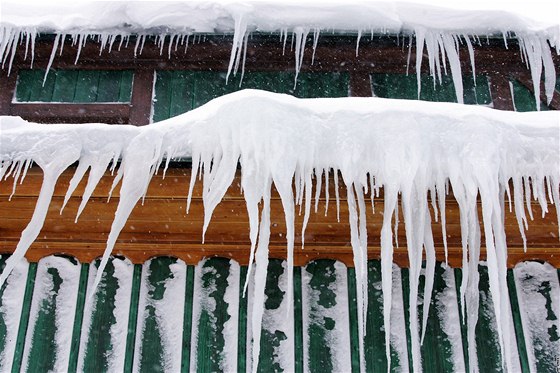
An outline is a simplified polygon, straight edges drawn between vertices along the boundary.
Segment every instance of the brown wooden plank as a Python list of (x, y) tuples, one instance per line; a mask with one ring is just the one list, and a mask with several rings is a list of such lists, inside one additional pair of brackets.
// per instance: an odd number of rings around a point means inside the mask
[(154, 69), (139, 69), (134, 72), (130, 114), (129, 123), (135, 125), (140, 126), (149, 124), (151, 120), (152, 94), (154, 78)]
[(488, 78), (490, 85), (490, 91), (492, 99), (494, 109), (502, 110), (506, 110), (513, 111), (514, 107), (508, 78), (505, 74), (497, 73), (491, 73)]
[(74, 104), (58, 103), (54, 104), (42, 103), (12, 103), (10, 114), (16, 116), (20, 116), (24, 119), (35, 122), (42, 123), (79, 123), (98, 122), (116, 124), (128, 123), (130, 107), (128, 104)]
[[(198, 259), (206, 255), (225, 255), (233, 257), (246, 264), (249, 244), (248, 225), (245, 203), (239, 191), (239, 174), (222, 202), (218, 205), (206, 235), (205, 245), (201, 244), (203, 209), (201, 197), (201, 183), (197, 184), (190, 215), (185, 216), (186, 194), (190, 173), (189, 169), (174, 168), (169, 170), (167, 178), (162, 180), (161, 175), (154, 178), (144, 205), (139, 205), (135, 208), (118, 240), (117, 250), (134, 260), (140, 261), (155, 255), (180, 255), (185, 262), (192, 256)], [(73, 196), (61, 216), (59, 211), (68, 181), (72, 174), (71, 170), (64, 173), (58, 185), (40, 236), (30, 252), (30, 258), (62, 251), (79, 257), (80, 261), (89, 260), (101, 254), (113, 219), (118, 197), (113, 198), (109, 204), (105, 201), (112, 178), (108, 174), (103, 180), (76, 225), (73, 220), (81, 198)], [(325, 200), (321, 199), (319, 206), (319, 214), (311, 213), (306, 234), (306, 250), (298, 250), (298, 260), (303, 262), (316, 258), (335, 258), (343, 261), (348, 265), (352, 265), (347, 205), (344, 198), (341, 202), (340, 223), (336, 222), (336, 205), (334, 200), (330, 201), (328, 216), (324, 216)], [(13, 184), (8, 181), (0, 182), (0, 250), (7, 252), (13, 250), (34, 209), (42, 178), (40, 170), (32, 168), (24, 184), (19, 186), (15, 196), (7, 201)], [(539, 259), (555, 262), (559, 248), (556, 214), (552, 212), (542, 218), (539, 207), (533, 203), (535, 221), (530, 222), (527, 237), (529, 248), (526, 258)], [(447, 202), (447, 230), (451, 264), (459, 266), (461, 262), (459, 213), (457, 205), (451, 196)], [(283, 256), (285, 242), (285, 226), (283, 212), (278, 196), (274, 195), (272, 203), (271, 249), (274, 255)], [(510, 255), (510, 264), (514, 264), (523, 258), (521, 251), (522, 243), (514, 214), (506, 212), (505, 224)], [(379, 238), (382, 221), (382, 214), (368, 212), (369, 245), (372, 257), (378, 255)], [(439, 260), (443, 259), (441, 226), (435, 222), (432, 227)], [(395, 251), (399, 261), (406, 259), (405, 230), (401, 223), (398, 238), (401, 246)], [(303, 216), (296, 216), (296, 248), (300, 245)], [(382, 198), (377, 201), (378, 211), (381, 207)]]

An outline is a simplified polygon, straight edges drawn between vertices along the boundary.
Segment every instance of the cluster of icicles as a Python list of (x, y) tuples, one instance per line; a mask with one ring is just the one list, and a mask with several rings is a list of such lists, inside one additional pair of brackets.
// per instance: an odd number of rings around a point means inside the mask
[[(435, 84), (442, 82), (442, 75), (447, 73), (447, 62), (453, 79), (457, 101), (463, 104), (463, 86), (459, 50), (461, 45), (466, 45), (469, 53), (473, 76), (476, 77), (473, 42), (480, 44), (481, 40), (478, 36), (465, 33), (442, 32), (418, 27), (407, 37), (402, 37), (403, 48), (408, 40), (409, 64), (414, 35), (416, 47), (416, 73), (418, 81), (418, 95), (420, 95), (421, 68), (424, 47), (428, 54), (429, 70)], [(526, 32), (519, 32), (514, 34), (518, 42), (521, 57), (531, 72), (537, 109), (540, 109), (540, 82), (544, 72), (544, 86), (548, 104), (552, 100), (556, 79), (556, 73), (552, 57), (551, 47), (556, 49), (556, 53), (560, 55), (560, 43), (542, 35)], [(150, 34), (140, 34), (100, 32), (91, 33), (83, 32), (70, 34), (56, 33), (51, 54), (46, 71), (45, 80), (58, 51), (62, 52), (68, 35), (72, 46), (77, 46), (76, 64), (79, 59), (81, 50), (89, 39), (100, 43), (100, 54), (106, 50), (110, 52), (117, 41), (119, 50), (123, 44), (128, 46), (131, 36), (135, 37), (134, 56), (142, 53), (144, 45)], [(4, 26), (0, 28), (0, 57), (3, 69), (7, 61), (9, 75), (18, 45), (25, 45), (25, 58), (31, 54), (31, 67), (33, 65), (35, 41), (39, 33), (37, 28), (23, 29)], [(291, 48), (295, 54), (295, 85), (297, 82), (297, 76), (302, 66), (305, 49), (309, 34), (313, 34), (313, 46), (312, 65), (321, 29), (306, 27), (294, 27), (291, 31), (286, 28), (280, 30), (280, 38), (285, 52), (288, 35), (291, 34)], [(236, 19), (231, 54), (228, 69), (228, 78), (231, 73), (236, 74), (240, 69), (243, 78), (248, 39), (251, 35), (247, 21), (240, 17)], [(186, 54), (190, 42), (200, 41), (203, 35), (192, 33), (164, 33), (156, 36), (154, 40), (163, 55), (167, 42), (167, 53), (170, 59), (172, 53), (177, 51), (179, 45), (183, 46)], [(364, 30), (358, 30), (356, 46), (356, 56), (359, 52), (359, 44)], [(504, 32), (503, 36), (505, 47), (508, 47), (507, 39), (514, 35)], [(371, 29), (371, 36), (378, 32), (386, 33), (386, 31)]]
[[(352, 98), (301, 100), (288, 96), (259, 91), (246, 90), (218, 98), (202, 107), (177, 117), (144, 127), (98, 125), (38, 125), (12, 117), (2, 117), (0, 178), (14, 177), (14, 191), (33, 162), (44, 170), (44, 180), (33, 216), (0, 278), (1, 284), (40, 233), (58, 177), (72, 164), (79, 162), (68, 187), (65, 204), (89, 169), (88, 180), (78, 212), (78, 217), (105, 171), (116, 169), (117, 160), (121, 160), (113, 185), (122, 182), (119, 202), (103, 258), (95, 280), (97, 284), (121, 230), (135, 205), (146, 194), (150, 180), (164, 162), (166, 170), (171, 159), (191, 156), (193, 163), (187, 206), (190, 202), (197, 176), (203, 178), (204, 232), (210, 224), (212, 213), (233, 181), (239, 163), (241, 167), (241, 184), (248, 213), (251, 245), (249, 274), (254, 271), (255, 281), (252, 316), (254, 372), (258, 364), (261, 324), (263, 318), (270, 232), (270, 201), (272, 187), (276, 189), (281, 199), (286, 223), (288, 289), (292, 289), (296, 204), (303, 210), (302, 241), (313, 204), (316, 212), (321, 195), (329, 202), (329, 183), (335, 183), (336, 203), (339, 207), (338, 183), (342, 180), (346, 189), (357, 286), (361, 366), (364, 372), (364, 341), (367, 306), (367, 216), (371, 211), (366, 202), (368, 193), (373, 207), (374, 199), (383, 190), (383, 223), (381, 233), (381, 255), (386, 353), (389, 360), (393, 252), (400, 208), (403, 214), (410, 268), (410, 300), (418, 299), (418, 288), (424, 252), (426, 276), (424, 294), (432, 294), (435, 260), (431, 221), (441, 221), (445, 248), (446, 198), (451, 188), (460, 210), (463, 257), (463, 275), (460, 289), (463, 316), (468, 315), (469, 367), (477, 370), (475, 335), (478, 309), (478, 267), (481, 245), (481, 225), (484, 233), (491, 293), (496, 315), (498, 335), (506, 368), (514, 358), (508, 342), (512, 337), (506, 275), (507, 250), (504, 225), (505, 199), (517, 216), (521, 236), (527, 228), (526, 209), (532, 219), (531, 200), (536, 198), (545, 214), (550, 203), (560, 212), (560, 117), (557, 112), (524, 113), (502, 112), (486, 108), (444, 103), (429, 103), (371, 98)], [(415, 301), (410, 301), (413, 371), (421, 371), (420, 345), (422, 341)], [(430, 300), (425, 300), (421, 331), (425, 331)], [(482, 221), (478, 221), (479, 203), (482, 207)], [(287, 312), (293, 305), (289, 295)]]

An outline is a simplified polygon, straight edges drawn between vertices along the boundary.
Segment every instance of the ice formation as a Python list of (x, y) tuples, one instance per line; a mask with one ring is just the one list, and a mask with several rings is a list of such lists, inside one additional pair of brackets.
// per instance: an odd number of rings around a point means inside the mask
[[(252, 322), (253, 336), (257, 342), (263, 315), (264, 287), (268, 263), (271, 187), (275, 187), (281, 199), (287, 225), (287, 289), (292, 289), (295, 205), (304, 205), (305, 221), (310, 213), (313, 179), (341, 179), (346, 187), (357, 285), (360, 336), (364, 336), (367, 299), (367, 247), (365, 194), (375, 195), (382, 188), (384, 195), (384, 217), (381, 235), (382, 281), (386, 343), (389, 347), (393, 285), (392, 276), (394, 239), (392, 221), (397, 209), (402, 209), (410, 264), (410, 299), (416, 299), (423, 254), (426, 250), (427, 270), (432, 271), (435, 264), (431, 223), (435, 218), (428, 207), (428, 196), (439, 201), (439, 215), (444, 213), (443, 201), (451, 190), (459, 205), (463, 247), (462, 312), (468, 314), (469, 346), (474, 346), (474, 330), (478, 305), (478, 264), (481, 245), (486, 247), (492, 300), (497, 320), (497, 336), (507, 363), (511, 357), (511, 321), (506, 278), (507, 249), (503, 218), (505, 196), (510, 198), (522, 232), (527, 226), (525, 202), (536, 199), (546, 214), (549, 202), (560, 208), (560, 117), (558, 112), (522, 113), (496, 111), (488, 108), (448, 104), (365, 98), (299, 100), (290, 96), (251, 90), (245, 90), (218, 98), (186, 114), (144, 127), (112, 126), (99, 124), (49, 125), (32, 124), (16, 117), (1, 117), (0, 177), (14, 176), (14, 186), (24, 178), (26, 170), (34, 161), (44, 170), (44, 180), (33, 216), (0, 278), (1, 284), (40, 232), (58, 175), (75, 162), (79, 162), (68, 190), (68, 195), (90, 167), (88, 186), (83, 196), (84, 202), (99, 180), (99, 174), (117, 159), (122, 159), (113, 184), (122, 181), (119, 202), (103, 258), (94, 285), (98, 283), (118, 236), (134, 206), (146, 193), (151, 177), (166, 159), (165, 166), (173, 158), (192, 157), (193, 163), (188, 202), (199, 173), (203, 182), (204, 231), (210, 223), (213, 211), (232, 182), (239, 163), (241, 167), (241, 183), (249, 217), (251, 257), (256, 259), (253, 297)], [(420, 368), (420, 336), (413, 333), (412, 348), (415, 372)], [(259, 343), (253, 343), (253, 367), (257, 367)], [(433, 287), (433, 271), (426, 276), (426, 290)], [(420, 330), (417, 317), (411, 317), (411, 329)], [(482, 205), (482, 222), (478, 216), (478, 200)], [(288, 290), (288, 310), (293, 299)], [(481, 243), (481, 225), (486, 239)]]
[(424, 48), (427, 52), (429, 69), (435, 83), (442, 80), (442, 73), (447, 73), (447, 63), (454, 81), (457, 100), (462, 103), (463, 91), (459, 50), (462, 45), (468, 49), (473, 75), (476, 69), (472, 42), (480, 42), (480, 35), (502, 36), (507, 49), (507, 38), (517, 38), (522, 58), (530, 70), (537, 105), (540, 109), (540, 84), (542, 75), (548, 104), (552, 99), (556, 77), (551, 48), (560, 54), (560, 25), (550, 5), (519, 6), (514, 3), (508, 3), (508, 11), (498, 9), (504, 5), (490, 1), (470, 7), (459, 6), (434, 0), (424, 0), (402, 3), (398, 1), (391, 2), (354, 0), (343, 4), (304, 2), (293, 4), (277, 1), (249, 1), (238, 3), (225, 0), (210, 1), (174, 2), (104, 2), (102, 12), (98, 3), (88, 2), (72, 5), (65, 3), (49, 2), (48, 7), (6, 2), (0, 22), (0, 61), (9, 74), (18, 47), (25, 48), (25, 59), (29, 55), (33, 66), (35, 40), (40, 33), (56, 34), (47, 68), (47, 74), (58, 52), (67, 43), (77, 46), (76, 63), (79, 59), (81, 50), (88, 40), (99, 42), (100, 54), (129, 43), (131, 37), (136, 38), (135, 55), (141, 54), (148, 36), (153, 35), (162, 55), (166, 52), (169, 57), (181, 44), (187, 52), (190, 37), (195, 41), (197, 36), (207, 33), (234, 33), (227, 76), (237, 73), (240, 67), (242, 77), (249, 34), (256, 32), (278, 32), (285, 48), (289, 33), (294, 47), (296, 79), (302, 65), (308, 34), (313, 33), (313, 57), (318, 38), (322, 31), (333, 30), (345, 33), (357, 34), (356, 57), (359, 52), (359, 42), (364, 32), (409, 35), (409, 52), (414, 35), (416, 48), (416, 72), (419, 80)]

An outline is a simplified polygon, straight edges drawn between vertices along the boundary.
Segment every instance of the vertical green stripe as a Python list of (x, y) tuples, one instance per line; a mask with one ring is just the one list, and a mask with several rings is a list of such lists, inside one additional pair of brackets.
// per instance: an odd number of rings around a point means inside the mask
[(461, 334), (462, 339), (463, 353), (465, 365), (465, 369), (467, 372), (470, 371), (469, 366), (468, 347), (467, 324), (467, 320), (468, 316), (466, 313), (466, 307), (465, 310), (465, 314), (463, 314), (462, 301), (460, 291), (460, 287), (462, 280), (462, 271), (459, 267), (454, 269), (455, 279), (455, 288), (457, 296), (458, 307), (460, 316), (461, 316), (460, 320)]
[(295, 359), (295, 373), (301, 373), (304, 371), (303, 366), (303, 335), (302, 312), (302, 290), (301, 267), (294, 267), (293, 279), (294, 293), (294, 321), (295, 351), (294, 355)]
[(413, 361), (411, 343), (410, 318), (410, 310), (409, 303), (410, 305), (409, 295), (410, 297), (409, 288), (409, 268), (401, 268), (401, 279), (403, 295), (403, 306), (404, 310), (405, 326), (407, 342), (407, 347), (409, 363), (410, 370), (412, 371)]
[[(282, 325), (275, 325), (268, 324), (273, 328), (266, 328), (261, 325), (260, 351), (259, 360), (259, 364), (257, 370), (260, 372), (280, 372), (282, 369), (276, 356), (276, 352), (283, 340), (287, 340), (287, 336), (282, 330)], [(270, 259), (268, 264), (265, 288), (265, 299), (263, 321), (266, 319), (268, 311), (279, 309), (284, 299), (285, 293), (280, 287), (280, 278), (284, 275), (283, 260), (277, 259)]]
[(480, 265), (479, 270), (480, 277), (479, 284), (479, 289), (480, 299), (478, 320), (475, 333), (477, 346), (477, 354), (479, 369), (481, 372), (488, 371), (503, 372), (502, 366), (501, 351), (497, 335), (496, 323), (489, 285), (488, 267)]
[(76, 308), (74, 322), (70, 354), (68, 372), (76, 372), (82, 327), (83, 313), (88, 281), (89, 266), (88, 262), (81, 265)]
[[(438, 310), (437, 297), (445, 291), (447, 286), (444, 276), (445, 270), (441, 263), (437, 263), (435, 268), (434, 279), (432, 294), (424, 294), (424, 288), (426, 280), (425, 273), (420, 276), (419, 292), (419, 296), (423, 298), (423, 302), (430, 302), (429, 314), (428, 316), (424, 340), (421, 349), (423, 365), (423, 370), (426, 371), (452, 372), (458, 369), (454, 364), (452, 346), (448, 336), (445, 332), (442, 318), (440, 314), (442, 310)], [(422, 323), (423, 313), (423, 304), (418, 304), (419, 323)], [(451, 316), (459, 321), (459, 314)]]
[(104, 70), (100, 71), (99, 70), (98, 93), (96, 98), (96, 102), (117, 102), (119, 97), (120, 84), (121, 76), (121, 71), (109, 70)]
[(247, 348), (247, 317), (248, 297), (243, 295), (244, 284), (246, 280), (248, 267), (246, 266), (240, 266), (240, 287), (239, 291), (240, 297), (239, 307), (238, 324), (238, 372), (246, 372)]
[(37, 270), (37, 263), (30, 263), (28, 273), (24, 298), (17, 339), (14, 360), (12, 367), (12, 373), (20, 372), (21, 368), (26, 336), (29, 322), (31, 303), (33, 295)]
[(529, 366), (527, 352), (527, 348), (525, 343), (525, 339), (523, 331), (523, 327), (522, 322), (517, 294), (515, 281), (512, 269), (508, 269), (507, 274), (507, 281), (510, 300), (512, 310), (513, 320), (520, 362), (522, 371), (525, 372), (529, 372)]
[(142, 268), (142, 264), (135, 264), (132, 283), (132, 288), (128, 326), (127, 342), (125, 362), (125, 372), (132, 372), (134, 357), (134, 353), (136, 334), (136, 329), (138, 310), (138, 306), (140, 287)]
[(193, 300), (194, 278), (194, 266), (188, 265), (186, 271), (185, 304), (184, 310), (182, 356), (182, 361), (181, 372), (189, 372), (190, 368), (190, 356), (192, 333), (192, 318)]
[[(230, 272), (231, 266), (229, 259), (219, 258), (210, 258), (202, 263), (200, 284), (203, 294), (208, 294), (202, 296), (200, 300), (202, 304), (200, 316), (198, 323), (198, 337), (196, 349), (197, 355), (197, 371), (212, 372), (221, 370), (223, 358), (229, 352), (224, 350), (225, 345), (224, 330), (224, 324), (229, 320), (230, 316), (227, 311), (228, 305), (224, 298), (228, 284), (227, 280)], [(206, 303), (211, 301), (207, 298), (212, 298), (215, 305), (215, 312), (210, 312)]]
[(360, 372), (360, 366), (359, 345), (360, 343), (358, 329), (357, 295), (356, 284), (355, 269), (351, 267), (348, 267), (347, 271), (348, 293), (349, 319), (351, 351), (351, 358), (352, 372)]
[(52, 102), (72, 102), (75, 93), (76, 87), (76, 82), (78, 71), (76, 70), (60, 70), (56, 72), (56, 78), (52, 98)]
[(121, 75), (118, 99), (119, 102), (130, 102), (131, 100), (132, 87), (133, 77), (133, 72), (130, 70), (125, 70), (121, 72)]
[(98, 70), (80, 70), (78, 74), (76, 85), (76, 89), (73, 101), (75, 103), (91, 103), (96, 102), (97, 97), (98, 93), (99, 77), (100, 73)]

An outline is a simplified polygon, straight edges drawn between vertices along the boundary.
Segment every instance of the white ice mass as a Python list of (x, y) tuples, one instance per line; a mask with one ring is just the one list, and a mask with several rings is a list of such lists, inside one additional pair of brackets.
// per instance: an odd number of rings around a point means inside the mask
[[(249, 217), (251, 259), (256, 258), (255, 275), (263, 286), (254, 286), (253, 334), (258, 341), (263, 314), (262, 304), (268, 259), (271, 186), (280, 194), (287, 224), (287, 289), (292, 290), (295, 204), (304, 204), (305, 222), (311, 209), (314, 179), (325, 185), (342, 180), (346, 187), (358, 293), (359, 336), (364, 336), (367, 299), (367, 266), (366, 197), (383, 191), (384, 199), (381, 239), (382, 282), (387, 355), (390, 360), (393, 249), (394, 241), (392, 218), (402, 208), (410, 266), (410, 298), (416, 300), (424, 250), (427, 258), (426, 294), (432, 286), (435, 261), (431, 222), (438, 217), (430, 215), (429, 203), (437, 203), (441, 221), (445, 222), (445, 199), (451, 191), (460, 208), (464, 268), (461, 289), (463, 314), (478, 314), (478, 265), (481, 246), (485, 246), (499, 341), (506, 366), (511, 364), (511, 319), (506, 278), (507, 249), (503, 219), (504, 208), (514, 209), (522, 236), (528, 224), (525, 203), (536, 198), (545, 214), (552, 203), (558, 213), (560, 202), (560, 115), (556, 112), (526, 113), (500, 112), (491, 109), (454, 104), (356, 98), (299, 100), (288, 96), (256, 91), (243, 91), (219, 98), (186, 114), (145, 127), (111, 126), (102, 124), (40, 125), (12, 117), (0, 117), (0, 178), (14, 177), (14, 190), (33, 162), (44, 170), (44, 180), (34, 214), (0, 278), (2, 284), (40, 232), (57, 179), (72, 163), (80, 162), (67, 192), (67, 200), (89, 169), (89, 178), (79, 215), (106, 168), (119, 166), (113, 187), (122, 181), (119, 203), (95, 285), (99, 280), (118, 236), (134, 206), (147, 191), (150, 179), (164, 161), (189, 156), (193, 161), (189, 200), (199, 172), (202, 176), (206, 231), (213, 211), (226, 192), (240, 163), (242, 187)], [(482, 35), (516, 38), (533, 79), (536, 102), (540, 104), (540, 82), (543, 75), (546, 98), (551, 101), (556, 77), (551, 51), (560, 52), (560, 27), (552, 9), (535, 6), (526, 11), (512, 3), (510, 12), (495, 10), (490, 3), (476, 7), (442, 8), (435, 1), (404, 3), (398, 2), (288, 3), (276, 1), (206, 2), (121, 2), (41, 5), (4, 2), (0, 19), (0, 61), (8, 74), (17, 48), (24, 48), (32, 61), (36, 37), (43, 32), (55, 34), (50, 64), (66, 41), (82, 46), (90, 40), (100, 41), (102, 53), (136, 36), (136, 50), (139, 55), (148, 35), (157, 35), (163, 55), (166, 45), (189, 43), (189, 36), (204, 33), (234, 33), (228, 75), (242, 69), (248, 34), (256, 32), (279, 32), (285, 44), (288, 34), (295, 39), (296, 73), (300, 68), (308, 34), (313, 33), (315, 44), (320, 32), (333, 31), (358, 34), (358, 39), (368, 33), (408, 34), (416, 47), (416, 71), (420, 72), (425, 47), (431, 74), (439, 79), (448, 62), (459, 101), (463, 97), (459, 49), (467, 47), (475, 73), (474, 48)], [(412, 333), (413, 371), (421, 370), (420, 334)], [(476, 317), (468, 317), (469, 346), (473, 346)], [(258, 367), (258, 342), (253, 344), (253, 367)], [(410, 321), (412, 330), (419, 330), (419, 319), (413, 316)], [(482, 221), (478, 221), (478, 200), (482, 206)], [(293, 298), (288, 290), (288, 307)]]
[[(434, 266), (433, 243), (428, 195), (441, 201), (452, 191), (460, 209), (464, 257), (464, 273), (461, 291), (467, 314), (476, 313), (478, 298), (478, 263), (481, 244), (486, 247), (491, 292), (496, 314), (498, 335), (505, 357), (509, 356), (510, 318), (506, 274), (507, 249), (503, 219), (503, 201), (506, 195), (511, 199), (522, 233), (527, 223), (525, 202), (534, 198), (540, 202), (543, 214), (547, 212), (549, 204), (560, 205), (560, 114), (554, 111), (526, 113), (502, 112), (487, 108), (447, 103), (433, 103), (372, 98), (304, 99), (261, 91), (246, 90), (218, 98), (191, 112), (144, 127), (114, 126), (99, 124), (45, 125), (30, 123), (15, 117), (1, 117), (0, 177), (14, 176), (14, 186), (24, 178), (26, 169), (34, 162), (44, 170), (44, 181), (33, 217), (0, 278), (2, 283), (40, 232), (58, 176), (73, 163), (79, 162), (67, 193), (90, 170), (87, 190), (95, 189), (99, 173), (121, 158), (114, 185), (121, 181), (120, 198), (100, 269), (105, 265), (118, 236), (134, 206), (146, 194), (151, 177), (161, 165), (174, 158), (193, 157), (191, 192), (200, 172), (202, 177), (205, 229), (211, 221), (212, 213), (232, 182), (239, 162), (241, 166), (241, 182), (249, 216), (251, 251), (257, 250), (257, 278), (266, 278), (270, 215), (269, 201), (273, 184), (280, 195), (287, 223), (288, 269), (293, 267), (295, 204), (311, 204), (313, 178), (340, 178), (346, 186), (357, 283), (360, 331), (363, 336), (367, 299), (367, 251), (366, 220), (371, 211), (366, 207), (365, 196), (384, 190), (384, 220), (381, 234), (382, 280), (386, 338), (389, 346), (391, 315), (393, 235), (392, 218), (399, 204), (403, 212), (410, 263), (411, 299), (416, 299), (423, 249), (427, 254), (427, 268)], [(482, 244), (477, 200), (482, 202), (482, 224), (486, 240)], [(413, 333), (413, 356), (419, 356), (420, 336)], [(264, 300), (264, 286), (255, 287), (254, 301)], [(253, 313), (253, 330), (261, 323), (262, 312)], [(469, 316), (469, 335), (473, 337), (476, 320)], [(412, 330), (419, 330), (417, 317), (411, 317)], [(433, 276), (427, 275), (426, 288), (432, 288)], [(420, 369), (421, 360), (415, 357), (413, 369)], [(292, 273), (290, 269), (287, 280), (291, 289)], [(302, 198), (293, 193), (294, 182)], [(96, 275), (96, 283), (100, 280), (101, 270)], [(259, 203), (264, 207), (259, 217)], [(88, 192), (83, 197), (86, 205)]]

